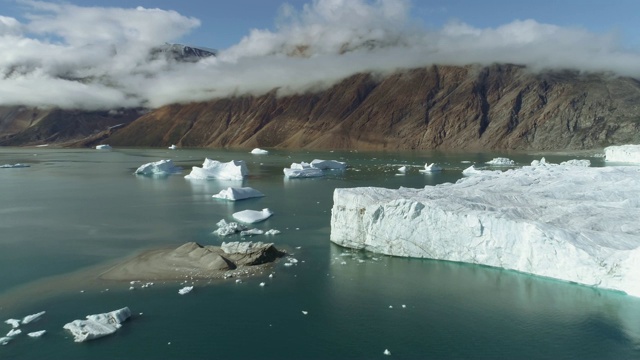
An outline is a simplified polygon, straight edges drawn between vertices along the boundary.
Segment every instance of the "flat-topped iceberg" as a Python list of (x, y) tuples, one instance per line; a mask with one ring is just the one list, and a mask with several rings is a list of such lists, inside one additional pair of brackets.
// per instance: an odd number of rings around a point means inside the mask
[(618, 146), (610, 146), (605, 148), (605, 161), (616, 162), (640, 163), (640, 145), (622, 145)]
[(108, 150), (113, 148), (111, 146), (107, 144), (102, 144), (104, 145), (97, 145), (95, 148), (95, 149), (100, 150)]
[(153, 176), (163, 176), (180, 173), (183, 168), (175, 166), (172, 160), (160, 160), (160, 161), (148, 163), (140, 166), (134, 173), (138, 175)]
[(284, 168), (283, 170), (285, 177), (290, 178), (307, 178), (320, 177), (325, 176), (321, 169), (314, 168), (309, 166), (305, 167), (304, 166), (305, 163), (298, 164), (294, 162), (290, 168)]
[(255, 223), (263, 221), (273, 215), (270, 209), (266, 208), (259, 211), (253, 210), (245, 210), (237, 212), (232, 215), (234, 219), (241, 222), (248, 223)]
[(203, 164), (202, 168), (193, 166), (191, 173), (185, 176), (186, 179), (205, 180), (211, 179), (230, 180), (241, 180), (249, 174), (248, 168), (243, 160), (234, 160), (224, 163), (206, 158)]
[(342, 246), (397, 256), (428, 258), (487, 265), (603, 288), (623, 291), (640, 297), (640, 167), (609, 167), (599, 168), (558, 165), (536, 162), (536, 166), (502, 172), (484, 172), (480, 175), (464, 178), (453, 184), (444, 184), (417, 189), (350, 188), (334, 190), (330, 240)]
[(346, 169), (347, 165), (345, 162), (342, 162), (334, 160), (327, 160), (315, 159), (310, 162), (311, 167), (323, 170), (342, 170)]
[(250, 187), (229, 187), (226, 189), (222, 189), (219, 193), (211, 196), (215, 198), (234, 201), (246, 199), (250, 198), (263, 197), (264, 195), (263, 193)]
[(127, 307), (106, 313), (91, 315), (86, 316), (86, 320), (75, 320), (64, 325), (63, 328), (68, 330), (73, 334), (75, 342), (81, 342), (98, 338), (114, 333), (116, 331), (122, 326), (121, 323), (128, 319), (131, 315), (131, 310)]
[(515, 162), (512, 160), (508, 158), (502, 157), (497, 157), (487, 162), (484, 163), (486, 164), (496, 166), (514, 166)]
[(256, 155), (265, 155), (269, 153), (267, 150), (264, 150), (259, 148), (255, 148), (249, 153)]

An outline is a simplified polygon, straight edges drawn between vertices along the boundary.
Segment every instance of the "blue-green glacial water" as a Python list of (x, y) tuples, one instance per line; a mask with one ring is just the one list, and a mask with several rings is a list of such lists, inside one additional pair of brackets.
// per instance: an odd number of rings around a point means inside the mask
[[(544, 156), (553, 163), (578, 157), (570, 154), (394, 153), (273, 151), (265, 156), (218, 150), (115, 149), (110, 151), (38, 148), (0, 148), (0, 164), (28, 163), (28, 168), (0, 169), (0, 321), (0, 337), (11, 329), (3, 320), (46, 311), (41, 321), (23, 327), (24, 332), (0, 350), (0, 359), (382, 359), (387, 348), (394, 359), (495, 358), (560, 359), (640, 359), (640, 299), (617, 293), (486, 267), (421, 259), (396, 258), (338, 248), (329, 241), (333, 189), (338, 187), (379, 186), (391, 188), (416, 187), (456, 181), (469, 163), (481, 163), (503, 154), (523, 165)], [(212, 285), (200, 280), (191, 293), (181, 296), (177, 291), (182, 285), (169, 282), (130, 291), (129, 283), (98, 280), (96, 274), (113, 262), (148, 249), (180, 245), (191, 240), (204, 244), (220, 244), (222, 240), (211, 233), (220, 219), (231, 220), (233, 211), (270, 207), (276, 215), (255, 227), (282, 231), (274, 237), (256, 236), (249, 240), (274, 242), (301, 261), (295, 266), (285, 267), (281, 261), (274, 265), (275, 276), (260, 275), (237, 285), (232, 278)], [(134, 315), (116, 334), (87, 343), (76, 343), (62, 325), (86, 315), (114, 310), (128, 305)], [(200, 166), (206, 157), (222, 161), (245, 160), (251, 173), (244, 182), (190, 181), (183, 179), (193, 165)], [(315, 179), (284, 180), (282, 169), (292, 162), (309, 161), (315, 158), (343, 160), (351, 166), (347, 171)], [(131, 175), (138, 165), (167, 158), (185, 168), (182, 175), (150, 179)], [(210, 198), (228, 185), (252, 186), (267, 196), (230, 204)], [(444, 164), (444, 172), (425, 176), (416, 170), (428, 161)], [(44, 329), (48, 332), (39, 339), (28, 338), (24, 333)], [(416, 164), (405, 176), (395, 176), (397, 167)], [(581, 156), (602, 167), (602, 158)], [(237, 235), (223, 240), (240, 240)]]

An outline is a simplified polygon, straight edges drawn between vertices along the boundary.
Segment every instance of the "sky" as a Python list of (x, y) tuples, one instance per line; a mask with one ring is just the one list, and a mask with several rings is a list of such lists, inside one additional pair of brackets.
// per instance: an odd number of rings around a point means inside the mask
[[(0, 0), (0, 105), (56, 106), (65, 108), (106, 109), (143, 106), (156, 107), (171, 103), (208, 100), (217, 97), (250, 93), (258, 95), (278, 87), (280, 95), (322, 89), (357, 72), (391, 73), (398, 70), (438, 64), (462, 65), (501, 62), (523, 64), (533, 71), (570, 68), (586, 72), (605, 72), (625, 76), (640, 77), (640, 0), (546, 0), (530, 1), (498, 0), (237, 0), (230, 1), (126, 0), (74, 0), (66, 1)], [(178, 63), (165, 59), (149, 59), (150, 49), (167, 42), (220, 49), (219, 56), (194, 63)]]

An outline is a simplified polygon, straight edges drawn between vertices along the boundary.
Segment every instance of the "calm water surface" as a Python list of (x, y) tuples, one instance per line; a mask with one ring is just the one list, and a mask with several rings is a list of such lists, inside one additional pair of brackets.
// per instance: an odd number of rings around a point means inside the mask
[[(29, 163), (29, 168), (0, 169), (0, 319), (17, 318), (44, 310), (48, 311), (41, 321), (23, 327), (23, 331), (48, 330), (41, 339), (32, 339), (23, 334), (0, 349), (0, 359), (108, 359), (112, 358), (165, 359), (362, 359), (385, 358), (383, 351), (388, 348), (397, 359), (485, 358), (574, 359), (597, 358), (640, 358), (640, 300), (621, 294), (485, 267), (428, 260), (396, 258), (343, 249), (329, 243), (331, 198), (335, 187), (378, 186), (391, 188), (416, 187), (456, 181), (464, 168), (505, 154), (522, 165), (544, 156), (555, 163), (577, 156), (551, 154), (299, 152), (274, 151), (266, 156), (216, 150), (115, 149), (111, 151), (34, 148), (0, 148), (0, 164)], [(129, 283), (97, 281), (95, 275), (109, 263), (151, 248), (176, 247), (188, 241), (219, 245), (223, 239), (211, 234), (220, 218), (230, 220), (232, 212), (270, 207), (276, 215), (255, 227), (283, 231), (272, 239), (260, 235), (246, 240), (274, 241), (301, 261), (291, 268), (276, 263), (272, 280), (265, 274), (236, 285), (233, 279), (216, 284), (196, 283), (193, 293), (178, 296), (179, 283), (160, 283), (148, 288), (129, 291)], [(61, 325), (89, 314), (114, 310), (127, 305), (135, 315), (115, 335), (77, 345)], [(223, 161), (246, 160), (251, 174), (244, 182), (189, 181), (182, 178), (192, 167), (201, 165), (205, 157)], [(284, 180), (281, 170), (292, 162), (309, 161), (315, 158), (344, 160), (352, 168), (317, 179)], [(159, 178), (138, 177), (131, 174), (139, 165), (167, 158), (186, 168), (182, 175)], [(210, 197), (227, 186), (252, 186), (268, 196), (229, 204)], [(426, 176), (416, 170), (428, 161), (444, 164), (445, 172)], [(405, 176), (394, 175), (400, 165), (416, 165)], [(580, 156), (602, 167), (602, 158)], [(10, 326), (0, 322), (0, 337), (10, 330)], [(224, 241), (241, 240), (237, 235)]]

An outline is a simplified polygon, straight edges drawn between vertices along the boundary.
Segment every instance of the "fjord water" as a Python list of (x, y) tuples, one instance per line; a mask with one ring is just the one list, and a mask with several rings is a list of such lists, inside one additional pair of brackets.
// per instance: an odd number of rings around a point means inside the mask
[[(0, 349), (1, 359), (109, 359), (113, 358), (164, 359), (363, 359), (382, 358), (386, 348), (393, 358), (527, 358), (531, 359), (640, 358), (640, 300), (626, 295), (492, 268), (421, 259), (396, 258), (338, 248), (329, 242), (333, 188), (363, 186), (418, 187), (456, 181), (469, 163), (482, 163), (502, 154), (315, 152), (274, 151), (265, 156), (218, 150), (115, 149), (110, 151), (37, 148), (0, 148), (0, 164), (28, 163), (30, 168), (0, 169), (0, 319), (17, 318), (44, 310), (48, 312), (39, 322), (22, 327), (24, 331), (48, 330), (40, 340), (27, 337), (24, 333)], [(274, 278), (268, 278), (268, 272), (237, 285), (233, 279), (211, 284), (196, 281), (194, 290), (185, 296), (178, 295), (179, 283), (159, 282), (148, 288), (129, 291), (129, 282), (105, 282), (96, 276), (113, 262), (148, 249), (177, 246), (192, 240), (204, 245), (241, 240), (237, 235), (221, 239), (211, 233), (220, 219), (230, 220), (233, 212), (267, 207), (276, 214), (256, 228), (283, 231), (274, 237), (256, 236), (245, 240), (272, 241), (299, 260), (297, 266), (285, 267), (281, 261), (273, 266)], [(115, 335), (77, 345), (61, 325), (89, 314), (114, 310), (128, 305), (134, 315)], [(246, 160), (251, 175), (242, 182), (184, 180), (191, 166), (200, 166), (205, 157), (223, 161)], [(285, 180), (281, 170), (292, 162), (309, 161), (315, 158), (347, 161), (351, 167), (346, 172), (333, 172), (324, 178)], [(182, 175), (154, 178), (131, 175), (140, 164), (169, 158), (185, 169)], [(263, 192), (267, 197), (230, 203), (210, 198), (226, 186), (251, 186)], [(416, 170), (428, 161), (443, 164), (446, 170), (438, 174), (421, 174)], [(522, 166), (543, 155), (507, 154)], [(549, 161), (560, 162), (577, 156), (546, 154)], [(417, 165), (402, 177), (395, 174), (400, 165)], [(602, 167), (602, 158), (580, 156)], [(0, 322), (0, 337), (11, 327)]]

